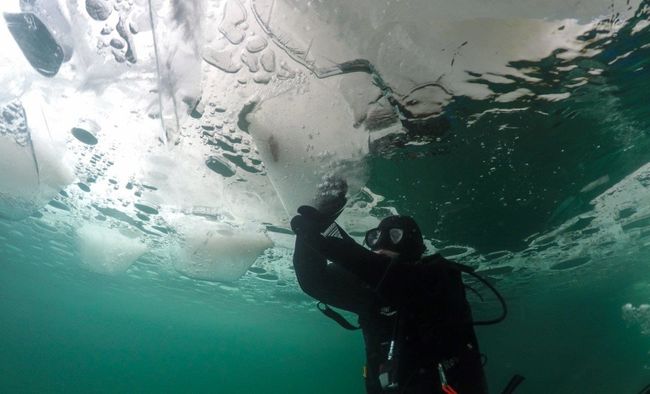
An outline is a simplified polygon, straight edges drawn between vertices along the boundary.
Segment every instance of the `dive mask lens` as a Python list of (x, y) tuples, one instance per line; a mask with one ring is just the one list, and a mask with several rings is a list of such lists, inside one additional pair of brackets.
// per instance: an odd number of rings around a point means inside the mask
[(389, 230), (389, 236), (391, 241), (393, 245), (398, 245), (401, 241), (403, 238), (404, 234), (404, 230), (399, 228), (393, 228)]
[(371, 229), (366, 233), (365, 240), (366, 244), (372, 249), (373, 249), (378, 245), (381, 234), (381, 231), (378, 229)]

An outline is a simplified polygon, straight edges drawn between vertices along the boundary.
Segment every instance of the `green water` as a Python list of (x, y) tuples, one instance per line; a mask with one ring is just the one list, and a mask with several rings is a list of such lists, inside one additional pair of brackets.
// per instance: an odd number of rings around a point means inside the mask
[(236, 305), (236, 312), (224, 312), (174, 296), (172, 292), (150, 288), (122, 290), (109, 289), (104, 277), (82, 282), (53, 276), (50, 271), (3, 260), (0, 282), (0, 331), (0, 386), (2, 392), (21, 393), (113, 393), (117, 392), (168, 393), (322, 393), (362, 391), (361, 368), (363, 364), (363, 351), (360, 334), (351, 334), (339, 329), (316, 313), (298, 313), (277, 308), (254, 305)]
[[(363, 361), (362, 339), (359, 333), (346, 332), (314, 311), (292, 311), (277, 305), (238, 304), (223, 310), (192, 300), (192, 296), (139, 283), (133, 284), (79, 274), (79, 278), (62, 277), (49, 269), (3, 260), (0, 282), (0, 331), (0, 385), (5, 393), (113, 393), (117, 392), (216, 393), (362, 393), (363, 387), (360, 371)], [(478, 329), (482, 349), (488, 356), (487, 372), (493, 392), (498, 392), (515, 372), (527, 377), (520, 393), (558, 392), (634, 393), (650, 381), (650, 338), (641, 335), (637, 326), (623, 324), (619, 309), (623, 303), (645, 301), (650, 292), (646, 263), (627, 262), (632, 265), (617, 275), (593, 279), (585, 269), (564, 279), (574, 286), (554, 286), (552, 278), (538, 278), (519, 289), (522, 294), (510, 297), (510, 317), (499, 326)], [(203, 302), (219, 304), (219, 298), (203, 295)], [(638, 283), (644, 284), (640, 293)]]

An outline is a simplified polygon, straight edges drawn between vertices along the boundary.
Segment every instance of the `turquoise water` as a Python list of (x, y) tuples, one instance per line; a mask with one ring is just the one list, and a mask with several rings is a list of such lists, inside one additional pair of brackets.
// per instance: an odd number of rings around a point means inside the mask
[(173, 290), (157, 289), (135, 283), (117, 283), (101, 278), (61, 277), (46, 269), (38, 269), (23, 262), (9, 262), (3, 259), (1, 303), (3, 336), (0, 348), (0, 373), (3, 392), (19, 393), (68, 392), (81, 393), (148, 392), (198, 392), (241, 393), (306, 392), (322, 393), (363, 391), (360, 376), (363, 354), (360, 336), (338, 330), (315, 313), (299, 313), (272, 306), (233, 304), (225, 310), (209, 304), (214, 297), (203, 296), (199, 305), (195, 302), (198, 297), (190, 292), (181, 298)]
[[(192, 67), (161, 71), (163, 45), (155, 52), (141, 41), (137, 26), (100, 34), (104, 21), (82, 34), (69, 26), (86, 26), (75, 1), (61, 5), (77, 23), (57, 30), (50, 27), (67, 17), (55, 5), (36, 2), (33, 11), (48, 23), (65, 59), (57, 76), (38, 77), (5, 30), (0, 37), (11, 56), (0, 58), (0, 74), (7, 87), (0, 95), (1, 109), (22, 108), (0, 118), (0, 353), (0, 393), (362, 393), (364, 356), (361, 334), (347, 332), (318, 313), (312, 300), (300, 291), (290, 266), (292, 240), (281, 203), (312, 188), (311, 179), (300, 172), (318, 158), (349, 154), (338, 144), (311, 134), (316, 153), (298, 166), (291, 153), (302, 148), (291, 131), (293, 116), (306, 115), (293, 95), (272, 125), (286, 127), (264, 139), (255, 134), (248, 96), (281, 97), (285, 90), (306, 85), (319, 94), (329, 92), (354, 109), (342, 111), (322, 97), (318, 112), (332, 111), (331, 123), (340, 127), (360, 105), (375, 108), (380, 92), (364, 72), (349, 74), (321, 66), (332, 49), (318, 42), (299, 58), (290, 15), (263, 26), (249, 16), (262, 2), (207, 2), (209, 20), (219, 20), (227, 51), (235, 47), (245, 20), (269, 41), (247, 40), (249, 55), (273, 48), (279, 67), (263, 62), (255, 72), (249, 61), (214, 51), (197, 61), (204, 80), (186, 81)], [(404, 129), (394, 112), (378, 130), (365, 126), (342, 128), (351, 135), (344, 145), (359, 146), (364, 158), (348, 157), (365, 175), (353, 181), (362, 185), (340, 222), (356, 236), (393, 211), (412, 215), (419, 221), (430, 250), (475, 267), (498, 287), (509, 302), (509, 318), (497, 326), (477, 328), (492, 392), (499, 392), (515, 372), (527, 377), (517, 393), (637, 393), (650, 379), (650, 281), (650, 106), (650, 49), (649, 6), (647, 0), (623, 16), (608, 10), (575, 39), (562, 44), (539, 59), (508, 58), (503, 72), (467, 68), (464, 83), (490, 90), (490, 96), (475, 95), (433, 66), (425, 81), (416, 67), (419, 51), (426, 53), (426, 28), (400, 43), (404, 51), (417, 47), (398, 67), (381, 56), (396, 49), (390, 38), (369, 40), (386, 44), (377, 50), (352, 33), (368, 34), (365, 17), (321, 4), (295, 5), (293, 11), (330, 20), (350, 46), (343, 56), (365, 56), (403, 104), (423, 83), (448, 83), (442, 111), (438, 116), (404, 119)], [(154, 17), (125, 2), (115, 9), (133, 22)], [(471, 297), (477, 316), (491, 316), (499, 311), (495, 302)], [(164, 95), (169, 89), (180, 127), (174, 131)], [(553, 34), (573, 28), (569, 16), (553, 26)], [(156, 33), (170, 42), (162, 9)], [(334, 76), (309, 83), (313, 71), (328, 70)], [(366, 16), (384, 22), (395, 9), (388, 3), (383, 14)], [(175, 21), (199, 11), (178, 6)], [(99, 35), (115, 37), (119, 43), (96, 45)], [(178, 115), (181, 102), (192, 103), (187, 119)], [(193, 82), (200, 83), (200, 100), (191, 102)], [(420, 97), (423, 107), (436, 107), (434, 97)], [(490, 58), (488, 52), (474, 48), (474, 59)], [(40, 146), (48, 134), (54, 155)], [(376, 100), (351, 98), (348, 89)], [(137, 60), (118, 44), (137, 49)], [(452, 48), (472, 51), (472, 42)], [(99, 60), (93, 58), (87, 48), (97, 48)], [(283, 22), (288, 31), (271, 31)], [(531, 45), (547, 38), (534, 36)]]
[[(178, 287), (160, 288), (138, 280), (108, 279), (73, 271), (67, 275), (33, 262), (7, 260), (3, 253), (0, 301), (3, 332), (0, 349), (0, 372), (4, 392), (18, 393), (61, 392), (108, 392), (303, 393), (361, 393), (363, 389), (360, 371), (364, 362), (361, 334), (346, 332), (313, 310), (291, 310), (278, 304), (231, 302), (226, 306), (219, 294), (202, 294), (193, 289)], [(610, 266), (624, 263), (629, 266), (606, 278), (593, 278), (587, 268), (565, 277), (536, 278), (504, 294), (509, 298), (510, 315), (507, 321), (498, 326), (477, 329), (483, 350), (489, 357), (487, 368), (491, 390), (498, 393), (513, 373), (524, 374), (528, 380), (518, 389), (523, 393), (545, 393), (550, 386), (557, 393), (588, 392), (636, 392), (650, 380), (649, 363), (650, 339), (640, 333), (638, 326), (621, 322), (620, 306), (627, 302), (645, 302), (650, 292), (646, 261), (636, 262), (629, 259), (602, 262)]]

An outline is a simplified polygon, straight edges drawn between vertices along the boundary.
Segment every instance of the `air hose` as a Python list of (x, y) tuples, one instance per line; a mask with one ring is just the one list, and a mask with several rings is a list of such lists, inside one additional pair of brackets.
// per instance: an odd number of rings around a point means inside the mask
[(478, 280), (491, 290), (495, 295), (499, 301), (502, 307), (502, 312), (500, 316), (496, 318), (487, 320), (479, 321), (473, 321), (472, 324), (476, 326), (483, 325), (491, 325), (499, 323), (503, 321), (507, 317), (508, 311), (506, 303), (504, 299), (497, 289), (485, 279), (481, 276), (474, 272), (472, 268), (459, 264), (458, 265), (462, 267), (461, 271), (470, 275)]

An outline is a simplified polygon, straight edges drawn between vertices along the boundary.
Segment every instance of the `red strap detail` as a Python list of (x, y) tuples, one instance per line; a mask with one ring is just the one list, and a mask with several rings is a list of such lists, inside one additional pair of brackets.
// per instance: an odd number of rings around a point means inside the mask
[(447, 394), (458, 394), (452, 387), (446, 384), (443, 384), (442, 386), (442, 390)]

